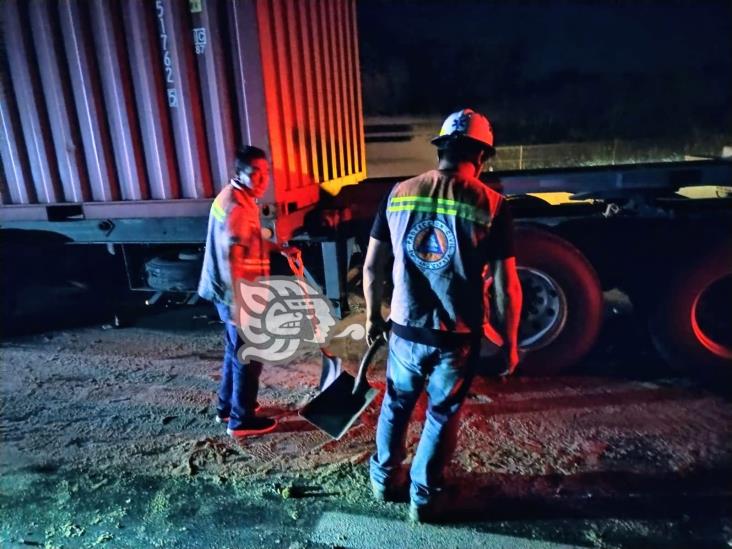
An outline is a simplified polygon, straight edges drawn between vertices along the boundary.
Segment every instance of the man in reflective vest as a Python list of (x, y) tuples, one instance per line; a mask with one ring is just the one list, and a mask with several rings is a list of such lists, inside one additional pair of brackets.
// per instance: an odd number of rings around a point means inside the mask
[(391, 331), (387, 369), (387, 387), (377, 427), (375, 452), (370, 461), (371, 488), (378, 501), (396, 498), (401, 465), (406, 456), (405, 438), (412, 410), (424, 387), (429, 398), (424, 428), (410, 468), (410, 519), (418, 522), (440, 520), (441, 511), (437, 498), (442, 488), (443, 469), (453, 452), (459, 411), (474, 376), (484, 321), (483, 293), (485, 268), (493, 275), (493, 287), (507, 373), (513, 373), (519, 361), (517, 342), (522, 293), (515, 266), (512, 220), (506, 199), (477, 179), (486, 160), (494, 153), (492, 128), (487, 118), (468, 108), (450, 115), (444, 122), (439, 136), (432, 141), (438, 148), (439, 168), (397, 184), (382, 204), (374, 222), (365, 261), (363, 278), (366, 303), (366, 329), (369, 342), (387, 328), (380, 309), (385, 266), (391, 252), (394, 258), (392, 273), (394, 288), (391, 304)]
[(263, 236), (257, 202), (264, 194), (269, 183), (269, 166), (264, 150), (249, 146), (236, 153), (234, 176), (213, 201), (210, 212), (203, 265), (198, 294), (205, 299), (213, 301), (225, 326), (225, 352), (219, 389), (216, 422), (227, 423), (227, 433), (234, 438), (272, 431), (278, 423), (274, 419), (256, 416), (258, 387), (262, 364), (254, 360), (243, 364), (238, 360), (238, 353), (243, 343), (235, 324), (233, 283), (242, 280), (253, 281), (260, 277), (269, 275), (270, 267), (269, 253), (270, 245)]

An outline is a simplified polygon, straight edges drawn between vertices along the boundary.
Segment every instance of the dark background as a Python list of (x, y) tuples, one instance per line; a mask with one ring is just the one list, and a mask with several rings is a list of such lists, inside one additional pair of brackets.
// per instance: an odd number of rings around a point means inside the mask
[(694, 137), (710, 133), (729, 133), (732, 129), (732, 0), (583, 1), (579, 0), (475, 0), (449, 1), (423, 0), (362, 0), (357, 4), (365, 114), (370, 115), (444, 115), (468, 105), (484, 112), (491, 118), (503, 144), (611, 139)]

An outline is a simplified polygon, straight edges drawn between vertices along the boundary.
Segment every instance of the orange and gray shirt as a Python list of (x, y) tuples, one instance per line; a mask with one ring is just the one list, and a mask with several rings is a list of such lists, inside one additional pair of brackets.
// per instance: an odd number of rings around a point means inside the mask
[(269, 275), (270, 267), (268, 242), (262, 238), (259, 210), (256, 201), (248, 189), (232, 181), (218, 195), (211, 205), (202, 271), (198, 289), (198, 294), (205, 299), (229, 305), (233, 303), (233, 283), (241, 279), (252, 281), (260, 277)]
[(438, 346), (442, 343), (482, 333), (484, 316), (483, 301), (483, 272), (488, 261), (513, 257), (512, 221), (505, 198), (476, 178), (465, 178), (448, 171), (433, 170), (395, 185), (377, 214), (371, 236), (376, 239), (391, 242), (394, 258), (392, 275), (394, 286), (390, 315), (394, 333), (411, 340)]

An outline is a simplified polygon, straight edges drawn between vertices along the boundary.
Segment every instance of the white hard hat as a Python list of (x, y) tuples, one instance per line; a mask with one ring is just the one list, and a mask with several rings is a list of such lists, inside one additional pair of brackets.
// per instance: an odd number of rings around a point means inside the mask
[(439, 136), (432, 139), (431, 143), (437, 146), (443, 145), (447, 142), (463, 138), (468, 138), (483, 144), (491, 154), (495, 152), (493, 133), (491, 125), (488, 119), (481, 114), (469, 108), (467, 108), (451, 114), (446, 118), (441, 128)]

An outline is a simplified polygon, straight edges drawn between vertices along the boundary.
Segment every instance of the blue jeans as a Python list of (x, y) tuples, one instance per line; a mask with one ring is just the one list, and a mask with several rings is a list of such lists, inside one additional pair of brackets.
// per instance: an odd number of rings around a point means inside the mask
[(221, 379), (218, 394), (217, 412), (223, 416), (229, 416), (229, 428), (239, 428), (246, 419), (254, 416), (254, 410), (256, 403), (262, 364), (253, 360), (246, 364), (241, 364), (238, 359), (238, 352), (244, 342), (239, 335), (236, 325), (231, 322), (230, 306), (216, 302), (218, 313), (225, 326), (224, 340), (225, 344), (225, 352), (221, 372)]
[(371, 481), (378, 486), (387, 488), (394, 482), (394, 478), (406, 456), (405, 439), (412, 411), (426, 383), (428, 406), (424, 425), (419, 443), (413, 459), (410, 474), (410, 498), (415, 505), (426, 505), (441, 489), (444, 467), (448, 462), (455, 448), (459, 410), (473, 378), (477, 355), (476, 345), (469, 343), (455, 348), (443, 349), (406, 340), (392, 333), (389, 340), (389, 353), (387, 365), (387, 387), (378, 422), (376, 436), (376, 451), (370, 462)]

